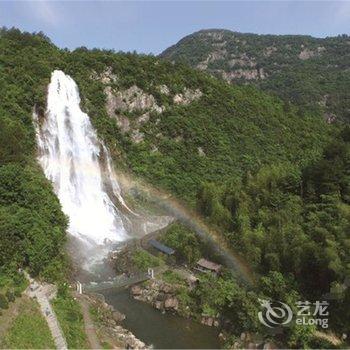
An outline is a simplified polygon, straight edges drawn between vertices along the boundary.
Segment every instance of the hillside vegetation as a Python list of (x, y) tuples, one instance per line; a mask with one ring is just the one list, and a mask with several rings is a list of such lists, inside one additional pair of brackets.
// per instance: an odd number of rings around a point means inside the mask
[[(18, 310), (13, 313), (18, 313), (10, 325), (6, 325), (9, 327), (8, 333), (0, 339), (0, 347), (3, 349), (51, 349), (55, 348), (55, 344), (48, 326), (45, 319), (41, 313), (39, 305), (37, 302), (26, 297), (24, 297), (19, 302)], [(1, 320), (6, 322), (8, 320)]]
[[(52, 70), (61, 69), (77, 81), (82, 99), (82, 106), (88, 113), (99, 136), (109, 148), (116, 166), (145, 179), (156, 187), (171, 193), (200, 214), (236, 248), (261, 277), (255, 291), (244, 291), (228, 274), (217, 280), (208, 278), (196, 298), (212, 310), (223, 311), (230, 320), (237, 320), (244, 331), (263, 331), (257, 320), (257, 292), (286, 302), (320, 297), (331, 290), (337, 292), (338, 299), (332, 305), (331, 328), (343, 333), (349, 329), (349, 293), (343, 282), (349, 271), (349, 173), (349, 131), (336, 124), (329, 125), (309, 108), (298, 107), (260, 91), (256, 87), (231, 85), (181, 63), (175, 64), (155, 57), (80, 48), (72, 52), (57, 49), (43, 34), (32, 35), (15, 30), (1, 30), (0, 41), (0, 151), (0, 234), (1, 262), (4, 272), (25, 265), (32, 273), (51, 279), (61, 278), (65, 267), (63, 251), (67, 221), (53, 192), (51, 184), (47, 181), (35, 161), (35, 140), (32, 119), (33, 107), (42, 116), (45, 110), (45, 92)], [(310, 346), (314, 328), (296, 328), (285, 330), (280, 340), (290, 347)], [(232, 332), (237, 336), (241, 328), (233, 327)], [(187, 244), (198, 243), (191, 236)], [(174, 230), (178, 237), (187, 236)]]
[(32, 122), (32, 116), (33, 110), (37, 103), (45, 101), (45, 87), (49, 80), (52, 67), (49, 62), (57, 50), (42, 37), (23, 34), (16, 30), (9, 31), (1, 30), (0, 35), (0, 188), (0, 274), (7, 273), (25, 265), (32, 274), (45, 276), (49, 279), (55, 279), (64, 273), (64, 256), (63, 249), (65, 242), (65, 232), (67, 221), (61, 210), (59, 202), (53, 192), (51, 184), (47, 181), (35, 159), (36, 152), (34, 128)]
[(240, 84), (251, 83), (269, 92), (276, 94), (285, 100), (296, 104), (303, 109), (307, 108), (316, 113), (322, 113), (330, 123), (336, 119), (350, 121), (350, 39), (348, 35), (343, 35), (336, 37), (329, 37), (322, 39), (299, 35), (262, 35), (234, 32), (228, 30), (214, 29), (200, 31), (185, 37), (176, 44), (165, 50), (160, 56), (176, 62), (182, 62), (198, 69), (204, 70), (233, 84)]
[[(101, 137), (107, 141), (115, 156), (123, 160), (123, 164), (135, 174), (145, 178), (156, 186), (170, 191), (196, 207), (196, 195), (201, 184), (208, 181), (220, 184), (234, 177), (239, 177), (249, 172), (254, 174), (262, 165), (277, 162), (291, 162), (301, 168), (319, 157), (333, 129), (317, 117), (307, 112), (300, 115), (295, 107), (284, 104), (280, 99), (265, 94), (250, 86), (232, 86), (182, 65), (176, 65), (148, 56), (140, 56), (129, 54), (118, 54), (95, 50), (78, 49), (68, 56), (67, 73), (71, 74), (77, 81), (83, 97), (83, 103)], [(126, 100), (126, 106), (121, 102), (116, 101), (114, 109), (107, 107), (116, 99)]]

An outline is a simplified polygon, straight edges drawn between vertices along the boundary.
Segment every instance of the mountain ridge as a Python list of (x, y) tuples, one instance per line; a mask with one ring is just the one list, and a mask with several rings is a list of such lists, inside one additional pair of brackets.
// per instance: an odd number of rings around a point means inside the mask
[(205, 71), (232, 84), (242, 84), (251, 83), (268, 92), (273, 93), (285, 100), (324, 116), (328, 122), (332, 122), (336, 119), (350, 121), (350, 97), (348, 91), (350, 87), (350, 37), (345, 34), (335, 37), (317, 38), (305, 35), (286, 35), (256, 34), (235, 32), (225, 29), (204, 29), (186, 36), (179, 41), (162, 52), (159, 56), (177, 62), (182, 62), (188, 64), (194, 68)]

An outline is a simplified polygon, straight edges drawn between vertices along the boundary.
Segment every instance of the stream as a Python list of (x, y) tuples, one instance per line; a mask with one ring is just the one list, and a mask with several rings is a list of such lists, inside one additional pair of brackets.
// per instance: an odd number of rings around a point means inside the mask
[(156, 349), (216, 349), (220, 347), (218, 339), (218, 331), (216, 328), (203, 325), (191, 320), (183, 318), (179, 316), (168, 313), (163, 313), (155, 309), (149, 304), (133, 299), (130, 295), (129, 290), (109, 290), (103, 292), (106, 302), (125, 315), (126, 319), (123, 321), (123, 325), (137, 337), (148, 345)]

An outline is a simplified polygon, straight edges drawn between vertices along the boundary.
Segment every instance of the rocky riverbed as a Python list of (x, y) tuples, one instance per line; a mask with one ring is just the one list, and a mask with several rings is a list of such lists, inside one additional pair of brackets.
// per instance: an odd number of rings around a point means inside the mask
[(125, 315), (114, 309), (115, 308), (105, 302), (103, 296), (89, 296), (88, 299), (90, 305), (91, 313), (92, 313), (97, 330), (98, 336), (102, 344), (108, 344), (114, 348), (135, 349), (148, 349), (149, 347), (145, 343), (140, 340), (131, 332), (123, 327), (120, 323), (125, 319)]
[[(134, 299), (149, 303), (155, 308), (161, 311), (171, 312), (176, 313), (182, 316), (189, 317), (190, 315), (188, 308), (182, 305), (180, 300), (177, 295), (178, 289), (184, 286), (179, 286), (167, 283), (161, 280), (154, 279), (142, 285), (136, 285), (131, 288), (130, 293)], [(199, 315), (198, 320), (203, 324), (209, 326), (219, 327), (220, 324), (218, 316), (217, 318), (206, 315)], [(192, 288), (191, 283), (185, 288)]]

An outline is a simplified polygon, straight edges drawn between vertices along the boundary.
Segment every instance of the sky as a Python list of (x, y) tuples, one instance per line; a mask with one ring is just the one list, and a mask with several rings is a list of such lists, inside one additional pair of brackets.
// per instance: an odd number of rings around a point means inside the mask
[(82, 46), (119, 50), (158, 54), (185, 36), (201, 29), (212, 28), (223, 28), (235, 31), (263, 34), (305, 34), (318, 37), (333, 36), (340, 34), (350, 34), (350, 1), (224, 1), (100, 1), (0, 1), (0, 26), (15, 27), (31, 32), (43, 31), (58, 47), (72, 49)]

